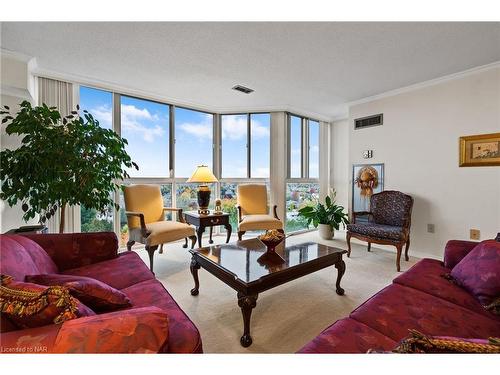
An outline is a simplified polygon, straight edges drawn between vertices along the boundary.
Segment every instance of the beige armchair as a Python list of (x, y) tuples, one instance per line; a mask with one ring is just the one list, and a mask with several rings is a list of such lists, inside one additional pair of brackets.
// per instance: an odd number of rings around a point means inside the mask
[(267, 230), (274, 229), (283, 230), (283, 224), (277, 214), (277, 206), (273, 205), (273, 216), (270, 215), (268, 211), (267, 200), (267, 189), (265, 185), (259, 184), (244, 184), (238, 185), (237, 192), (238, 226), (238, 239), (241, 240), (243, 235), (246, 231), (257, 230)]
[[(182, 247), (187, 248), (187, 238), (192, 239), (191, 248), (194, 247), (196, 240), (195, 229), (184, 221), (182, 213), (182, 209), (164, 207), (159, 185), (129, 185), (124, 188), (124, 195), (125, 207), (129, 231), (129, 240), (126, 247), (130, 251), (134, 242), (143, 243), (149, 254), (151, 272), (153, 269), (153, 259), (155, 250), (160, 246), (160, 254), (163, 249), (163, 244), (185, 238), (185, 243)], [(177, 221), (165, 220), (165, 211), (177, 212)]]

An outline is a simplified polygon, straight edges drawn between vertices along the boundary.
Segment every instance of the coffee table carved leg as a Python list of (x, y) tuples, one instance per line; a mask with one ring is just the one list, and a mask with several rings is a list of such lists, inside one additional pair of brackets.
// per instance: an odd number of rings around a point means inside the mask
[(194, 255), (193, 255), (190, 266), (190, 270), (194, 279), (195, 287), (190, 291), (191, 295), (195, 296), (199, 294), (199, 285), (198, 270), (200, 269), (200, 265), (198, 264)]
[(202, 245), (202, 236), (205, 230), (205, 227), (201, 226), (197, 228), (198, 244), (198, 245), (201, 249)]
[(341, 280), (343, 275), (344, 275), (346, 266), (345, 267), (345, 262), (342, 260), (341, 260), (335, 264), (335, 268), (336, 268), (338, 272), (337, 276), (336, 285), (336, 293), (339, 295), (344, 295), (345, 292), (343, 288), (341, 288), (340, 283)]
[(240, 339), (240, 344), (244, 347), (249, 347), (252, 343), (252, 339), (250, 333), (250, 323), (251, 315), (253, 308), (255, 308), (258, 295), (245, 295), (239, 292), (238, 293), (238, 305), (241, 309), (243, 317), (244, 328), (243, 335)]
[(225, 224), (224, 227), (226, 229), (227, 235), (226, 239), (226, 243), (229, 243), (232, 232), (232, 226), (229, 224)]

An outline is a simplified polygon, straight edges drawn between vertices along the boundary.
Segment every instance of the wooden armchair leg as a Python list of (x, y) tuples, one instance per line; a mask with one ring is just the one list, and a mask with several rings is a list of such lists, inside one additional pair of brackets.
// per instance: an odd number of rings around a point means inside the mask
[[(192, 243), (191, 244), (191, 249), (193, 249), (196, 243), (197, 239), (198, 238), (194, 235), (189, 237), (190, 238)], [(187, 243), (187, 240), (186, 241)]]
[(372, 251), (371, 250), (371, 244), (372, 243), (368, 242), (367, 249), (368, 252)]
[(346, 239), (348, 248), (347, 257), (350, 257), (351, 251), (351, 246), (350, 242), (351, 236), (350, 232), (347, 232)]
[(395, 245), (397, 250), (397, 261), (396, 259), (397, 272), (400, 272), (400, 262), (402, 250), (403, 244), (397, 244), (399, 245)]
[(181, 247), (186, 248), (188, 247), (188, 239), (186, 236), (185, 241), (185, 242), (183, 246)]
[(145, 248), (147, 251), (149, 255), (150, 263), (150, 269), (153, 274), (154, 274), (153, 268), (154, 252), (157, 250), (158, 246), (159, 245), (151, 246), (147, 246), (146, 244)]
[(409, 237), (406, 243), (405, 252), (405, 260), (408, 261), (409, 261), (409, 257), (408, 252), (410, 245), (410, 239)]
[(159, 250), (159, 254), (163, 254), (163, 244), (161, 244)]
[(245, 231), (238, 231), (238, 240), (240, 241), (242, 240), (242, 236), (247, 232)]
[(132, 247), (135, 243), (136, 242), (131, 240), (127, 242), (127, 250), (130, 251), (132, 250)]

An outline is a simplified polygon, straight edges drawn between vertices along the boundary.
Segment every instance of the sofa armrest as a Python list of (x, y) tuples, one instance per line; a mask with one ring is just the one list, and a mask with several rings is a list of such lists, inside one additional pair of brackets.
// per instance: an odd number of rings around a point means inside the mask
[(7, 354), (22, 354), (26, 353), (35, 354), (39, 353), (41, 354), (52, 353), (54, 350), (54, 346), (56, 338), (62, 325), (51, 324), (46, 326), (26, 329), (16, 330), (8, 332), (4, 332), (0, 334), (0, 353)]
[(444, 258), (444, 266), (449, 269), (453, 269), (475, 246), (479, 244), (479, 242), (468, 241), (460, 240), (451, 240), (447, 242), (445, 247)]
[(48, 254), (57, 266), (60, 271), (80, 267), (86, 265), (100, 262), (111, 259), (116, 258), (118, 254), (118, 240), (115, 233), (111, 232), (101, 232), (97, 233), (79, 233), (57, 234), (24, 234), (24, 236), (38, 243)]
[(167, 347), (169, 334), (167, 313), (159, 308), (155, 307), (143, 307), (74, 319), (64, 322), (56, 338), (53, 349), (53, 353), (152, 353), (165, 352)]
[(54, 324), (40, 327), (13, 331), (1, 334), (0, 349), (2, 353), (138, 353), (150, 353), (165, 352), (168, 344), (168, 318), (166, 312), (156, 307), (144, 307), (79, 318), (66, 321), (58, 326)]

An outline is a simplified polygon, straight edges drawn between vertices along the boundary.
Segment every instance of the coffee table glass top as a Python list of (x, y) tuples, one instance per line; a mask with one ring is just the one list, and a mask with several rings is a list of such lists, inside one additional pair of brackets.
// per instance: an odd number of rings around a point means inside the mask
[(282, 264), (264, 263), (259, 263), (258, 258), (262, 256), (266, 251), (266, 247), (258, 238), (254, 238), (234, 243), (224, 244), (192, 250), (202, 256), (224, 269), (245, 283), (249, 283), (271, 274), (275, 273), (336, 253), (345, 253), (345, 250), (311, 242), (287, 245), (285, 240), (276, 247), (276, 252), (286, 261)]

